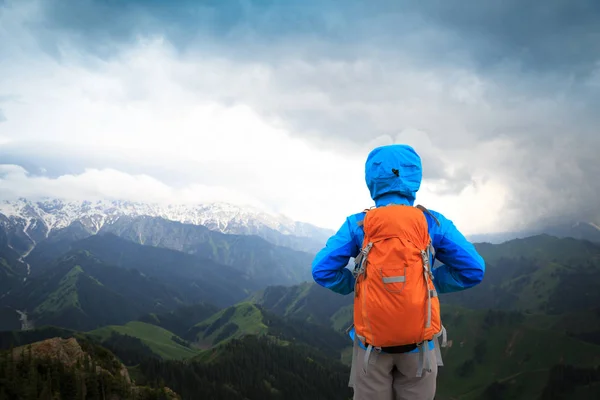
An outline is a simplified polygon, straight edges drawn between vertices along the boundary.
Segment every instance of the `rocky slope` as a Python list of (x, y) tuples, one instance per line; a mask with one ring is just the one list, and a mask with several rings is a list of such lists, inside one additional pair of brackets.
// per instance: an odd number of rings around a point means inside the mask
[[(168, 387), (154, 388), (137, 386), (129, 374), (128, 370), (112, 353), (101, 347), (75, 337), (65, 338), (55, 337), (15, 348), (0, 357), (0, 397), (14, 399), (45, 398), (103, 398), (117, 400), (146, 400), (155, 399), (176, 400), (181, 398)], [(18, 374), (18, 370), (25, 371), (25, 374)]]

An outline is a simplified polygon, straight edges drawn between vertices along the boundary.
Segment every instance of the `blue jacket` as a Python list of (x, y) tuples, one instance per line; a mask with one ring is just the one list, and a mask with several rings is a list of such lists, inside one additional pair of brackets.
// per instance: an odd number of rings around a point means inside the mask
[[(438, 212), (429, 210), (439, 221), (440, 225), (429, 215), (425, 213), (436, 254), (433, 267), (434, 284), (438, 293), (457, 292), (474, 286), (482, 281), (485, 270), (485, 263), (474, 247), (455, 226), (451, 221)], [(420, 158), (411, 146), (404, 145), (389, 145), (376, 148), (369, 154), (365, 166), (365, 180), (376, 207), (395, 204), (413, 205), (422, 180), (422, 168)], [(364, 235), (362, 227), (357, 224), (364, 218), (364, 212), (348, 216), (336, 234), (329, 238), (324, 248), (318, 252), (312, 263), (312, 276), (317, 284), (343, 295), (351, 294), (354, 289), (354, 278), (350, 269), (346, 268), (351, 258), (355, 258), (359, 254), (363, 241)], [(350, 338), (355, 337), (353, 328), (350, 332)], [(441, 263), (437, 266), (435, 260)]]

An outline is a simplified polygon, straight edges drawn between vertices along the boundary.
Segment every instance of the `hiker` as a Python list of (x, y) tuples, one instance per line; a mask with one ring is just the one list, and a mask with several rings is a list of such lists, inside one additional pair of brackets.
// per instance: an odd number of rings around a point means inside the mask
[[(441, 320), (438, 294), (459, 291), (475, 286), (482, 281), (485, 269), (484, 260), (452, 222), (439, 213), (414, 204), (422, 179), (421, 157), (408, 145), (395, 144), (375, 148), (367, 157), (365, 168), (365, 180), (376, 206), (350, 216), (316, 256), (312, 264), (313, 279), (320, 285), (342, 295), (354, 294), (354, 321), (348, 332), (354, 344), (349, 386), (354, 389), (354, 400), (431, 400), (435, 397), (438, 366), (442, 366), (440, 346), (445, 346), (446, 332)], [(354, 257), (354, 269), (345, 268)]]

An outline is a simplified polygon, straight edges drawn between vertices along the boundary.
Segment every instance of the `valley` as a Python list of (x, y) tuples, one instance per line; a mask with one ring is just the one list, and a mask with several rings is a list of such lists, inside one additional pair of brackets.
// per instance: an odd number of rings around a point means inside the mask
[[(113, 356), (130, 377), (127, 384), (108, 377), (114, 391), (131, 384), (141, 392), (163, 391), (180, 398), (267, 399), (347, 399), (352, 396), (347, 384), (352, 343), (343, 331), (352, 323), (352, 296), (340, 296), (311, 282), (310, 265), (314, 253), (275, 243), (250, 232), (225, 233), (203, 226), (150, 215), (123, 215), (92, 225), (93, 217), (53, 225), (47, 236), (40, 221), (28, 223), (0, 214), (0, 346), (5, 352), (13, 348), (67, 346), (89, 350), (100, 363)], [(587, 399), (598, 390), (600, 358), (600, 245), (591, 241), (543, 234), (496, 244), (476, 243), (477, 248), (487, 262), (484, 282), (469, 291), (441, 295), (443, 322), (448, 330), (449, 346), (442, 350), (445, 366), (440, 368), (437, 399)], [(15, 360), (1, 356), (0, 368), (13, 368)], [(19, 389), (4, 383), (11, 393)], [(46, 383), (39, 383), (40, 394)]]

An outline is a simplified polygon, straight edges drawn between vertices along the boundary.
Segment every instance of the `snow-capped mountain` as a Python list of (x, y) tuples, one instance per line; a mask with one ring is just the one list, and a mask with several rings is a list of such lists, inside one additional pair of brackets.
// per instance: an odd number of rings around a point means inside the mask
[(225, 203), (213, 203), (194, 206), (184, 205), (164, 205), (140, 203), (125, 201), (67, 201), (59, 199), (44, 199), (40, 201), (32, 201), (22, 198), (16, 201), (0, 201), (0, 213), (7, 218), (0, 217), (0, 225), (4, 227), (25, 242), (29, 242), (29, 246), (23, 243), (18, 250), (24, 252), (53, 233), (69, 226), (75, 222), (79, 223), (91, 234), (96, 234), (106, 225), (111, 225), (121, 217), (157, 217), (186, 224), (201, 225), (213, 230), (228, 234), (257, 235), (275, 244), (290, 247), (298, 250), (311, 251), (318, 249), (332, 232), (306, 223), (298, 222), (281, 215), (274, 215), (255, 208), (243, 207)]

